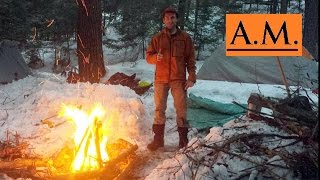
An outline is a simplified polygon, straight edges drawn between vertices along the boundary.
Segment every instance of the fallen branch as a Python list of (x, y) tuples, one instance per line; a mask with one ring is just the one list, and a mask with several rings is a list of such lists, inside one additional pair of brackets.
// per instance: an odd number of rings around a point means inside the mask
[(14, 146), (6, 146), (0, 149), (0, 158), (4, 158), (11, 157), (15, 156), (16, 157), (22, 156), (22, 151), (29, 145), (27, 144), (20, 144), (22, 145)]
[(13, 161), (0, 161), (0, 172), (2, 168), (3, 169), (16, 169), (28, 167), (32, 166), (33, 167), (47, 167), (49, 166), (48, 162), (49, 162), (48, 160), (40, 159), (16, 159)]
[[(249, 134), (238, 134), (240, 135), (230, 137), (228, 140), (224, 140), (225, 143), (221, 146), (218, 147), (223, 148), (227, 146), (230, 146), (231, 143), (236, 142), (240, 140), (247, 139), (257, 138), (270, 137), (276, 137), (284, 139), (294, 139), (301, 140), (304, 138), (297, 136), (287, 136), (276, 134), (264, 134), (253, 133)], [(211, 148), (215, 148), (217, 147), (216, 142), (212, 145), (203, 145), (206, 147)], [(220, 140), (219, 142), (221, 142)]]

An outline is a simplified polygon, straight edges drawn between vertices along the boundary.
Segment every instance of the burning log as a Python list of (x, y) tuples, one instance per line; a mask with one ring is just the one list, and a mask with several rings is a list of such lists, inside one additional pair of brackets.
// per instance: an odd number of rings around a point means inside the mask
[[(50, 169), (54, 167), (56, 170), (56, 172), (51, 172), (51, 176), (48, 172), (42, 172), (42, 176), (41, 178), (45, 178), (61, 180), (68, 179), (85, 179), (96, 178), (100, 177), (104, 179), (112, 179), (116, 177), (121, 175), (129, 166), (134, 157), (135, 152), (139, 147), (130, 143), (124, 140), (118, 140), (116, 143), (109, 145), (108, 149), (113, 149), (113, 158), (106, 162), (102, 163), (102, 167), (97, 170), (89, 171), (82, 171), (74, 173), (61, 173), (59, 167), (54, 166), (56, 165), (54, 161), (47, 159), (16, 159), (12, 161), (0, 161), (0, 172), (6, 173), (11, 177), (18, 178), (23, 176), (33, 178), (40, 178), (38, 169)], [(120, 143), (122, 147), (126, 146), (124, 150), (123, 149), (117, 149)], [(121, 150), (123, 152), (118, 153)], [(63, 151), (66, 152), (66, 150)]]
[(41, 178), (48, 177), (48, 173), (50, 168), (50, 160), (44, 159), (38, 159), (32, 158), (34, 159), (16, 159), (12, 161), (0, 161), (0, 172), (1, 172), (12, 178), (22, 178), (20, 177), (26, 178), (37, 179)]
[(27, 144), (20, 144), (16, 146), (10, 145), (11, 144), (7, 145), (6, 144), (3, 148), (3, 144), (2, 146), (0, 141), (0, 158), (3, 159), (17, 157), (22, 157), (23, 155), (22, 151), (29, 145)]
[[(130, 148), (127, 149), (117, 156), (112, 159), (111, 159), (105, 163), (103, 167), (97, 170), (84, 172), (80, 172), (69, 174), (61, 175), (52, 177), (50, 178), (55, 180), (74, 179), (85, 179), (96, 178), (100, 177), (104, 179), (112, 179), (120, 175), (123, 170), (125, 169), (121, 169), (119, 166), (121, 163), (127, 161), (131, 156), (135, 154), (135, 152), (138, 148), (138, 146), (137, 145), (133, 145), (127, 142), (126, 143), (130, 144)], [(118, 140), (118, 142), (123, 143), (124, 140)], [(110, 149), (111, 148), (115, 148), (115, 145), (111, 145)]]
[(104, 108), (100, 105), (96, 105), (89, 114), (76, 107), (70, 106), (65, 106), (61, 113), (62, 115), (70, 118), (74, 122), (76, 129), (74, 136), (75, 154), (71, 168), (72, 172), (89, 171), (100, 169), (103, 161), (105, 162), (109, 159), (106, 151), (103, 151), (106, 146), (108, 138), (105, 132), (102, 128), (102, 124), (103, 118), (105, 114)]
[(4, 169), (17, 169), (21, 168), (36, 167), (47, 167), (49, 163), (48, 163), (49, 161), (48, 160), (40, 159), (17, 159), (13, 161), (0, 161), (0, 171), (2, 171)]
[[(107, 129), (103, 129), (102, 123), (106, 120), (104, 107), (100, 105), (96, 105), (89, 114), (76, 107), (66, 106), (62, 112), (63, 115), (69, 117), (74, 122), (76, 129), (74, 136), (74, 157), (71, 158), (73, 162), (72, 161), (71, 169), (63, 168), (67, 170), (60, 174), (56, 174), (58, 179), (72, 178), (84, 178), (101, 177), (109, 179), (113, 175), (117, 176), (123, 168), (123, 161), (127, 160), (130, 155), (137, 149), (137, 147), (124, 140), (119, 140), (112, 144), (109, 142)], [(121, 152), (122, 149), (126, 150)]]
[(138, 146), (136, 145), (132, 145), (130, 148), (123, 152), (118, 156), (116, 158), (109, 160), (111, 161), (106, 162), (105, 167), (110, 166), (113, 164), (116, 164), (122, 161), (128, 157), (129, 156), (133, 154), (138, 148)]

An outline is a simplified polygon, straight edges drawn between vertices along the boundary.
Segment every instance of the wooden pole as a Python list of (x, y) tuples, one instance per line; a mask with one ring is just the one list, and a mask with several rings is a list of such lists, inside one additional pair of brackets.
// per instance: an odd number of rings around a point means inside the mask
[(285, 86), (286, 90), (288, 94), (288, 97), (291, 98), (291, 96), (287, 81), (282, 67), (282, 64), (281, 64), (279, 56), (277, 56), (276, 59), (277, 59), (277, 63), (279, 68), (279, 70), (281, 74), (282, 80)]
[(104, 165), (103, 164), (101, 156), (100, 144), (99, 131), (100, 127), (101, 129), (101, 124), (99, 123), (97, 118), (95, 118), (94, 124), (95, 122), (95, 127), (94, 131), (95, 129), (94, 135), (95, 139), (93, 140), (95, 140), (95, 144), (97, 156), (97, 161), (99, 165), (99, 169), (100, 168)]
[[(84, 152), (86, 157), (88, 156), (86, 156), (90, 141), (90, 139), (92, 136), (92, 130), (94, 123), (90, 124), (86, 129), (86, 131), (85, 131), (83, 136), (78, 146), (77, 148), (76, 146), (75, 153), (75, 157), (74, 157), (75, 159), (80, 150), (84, 143), (85, 146), (84, 149), (85, 147), (85, 152)], [(86, 158), (82, 164), (81, 169), (82, 169), (85, 163)], [(72, 165), (73, 167), (73, 164)]]

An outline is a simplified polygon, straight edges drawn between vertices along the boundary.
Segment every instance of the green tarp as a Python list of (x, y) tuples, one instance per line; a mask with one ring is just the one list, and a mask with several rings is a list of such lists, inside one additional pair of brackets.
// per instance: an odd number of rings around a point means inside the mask
[[(247, 111), (237, 105), (233, 104), (227, 104), (214, 101), (209, 99), (196, 96), (190, 92), (188, 100), (188, 105), (187, 118), (189, 123), (191, 127), (195, 128), (202, 129), (210, 128), (216, 126), (223, 126), (225, 123), (242, 115)], [(241, 104), (245, 107), (248, 106), (245, 104)]]

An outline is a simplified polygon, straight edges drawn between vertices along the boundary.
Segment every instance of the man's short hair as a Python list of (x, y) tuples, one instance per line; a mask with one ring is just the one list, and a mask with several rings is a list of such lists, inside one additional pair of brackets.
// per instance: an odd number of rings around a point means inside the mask
[(175, 13), (177, 18), (178, 18), (179, 15), (178, 14), (177, 10), (175, 8), (171, 7), (168, 7), (164, 9), (161, 14), (161, 18), (163, 19), (166, 13)]

